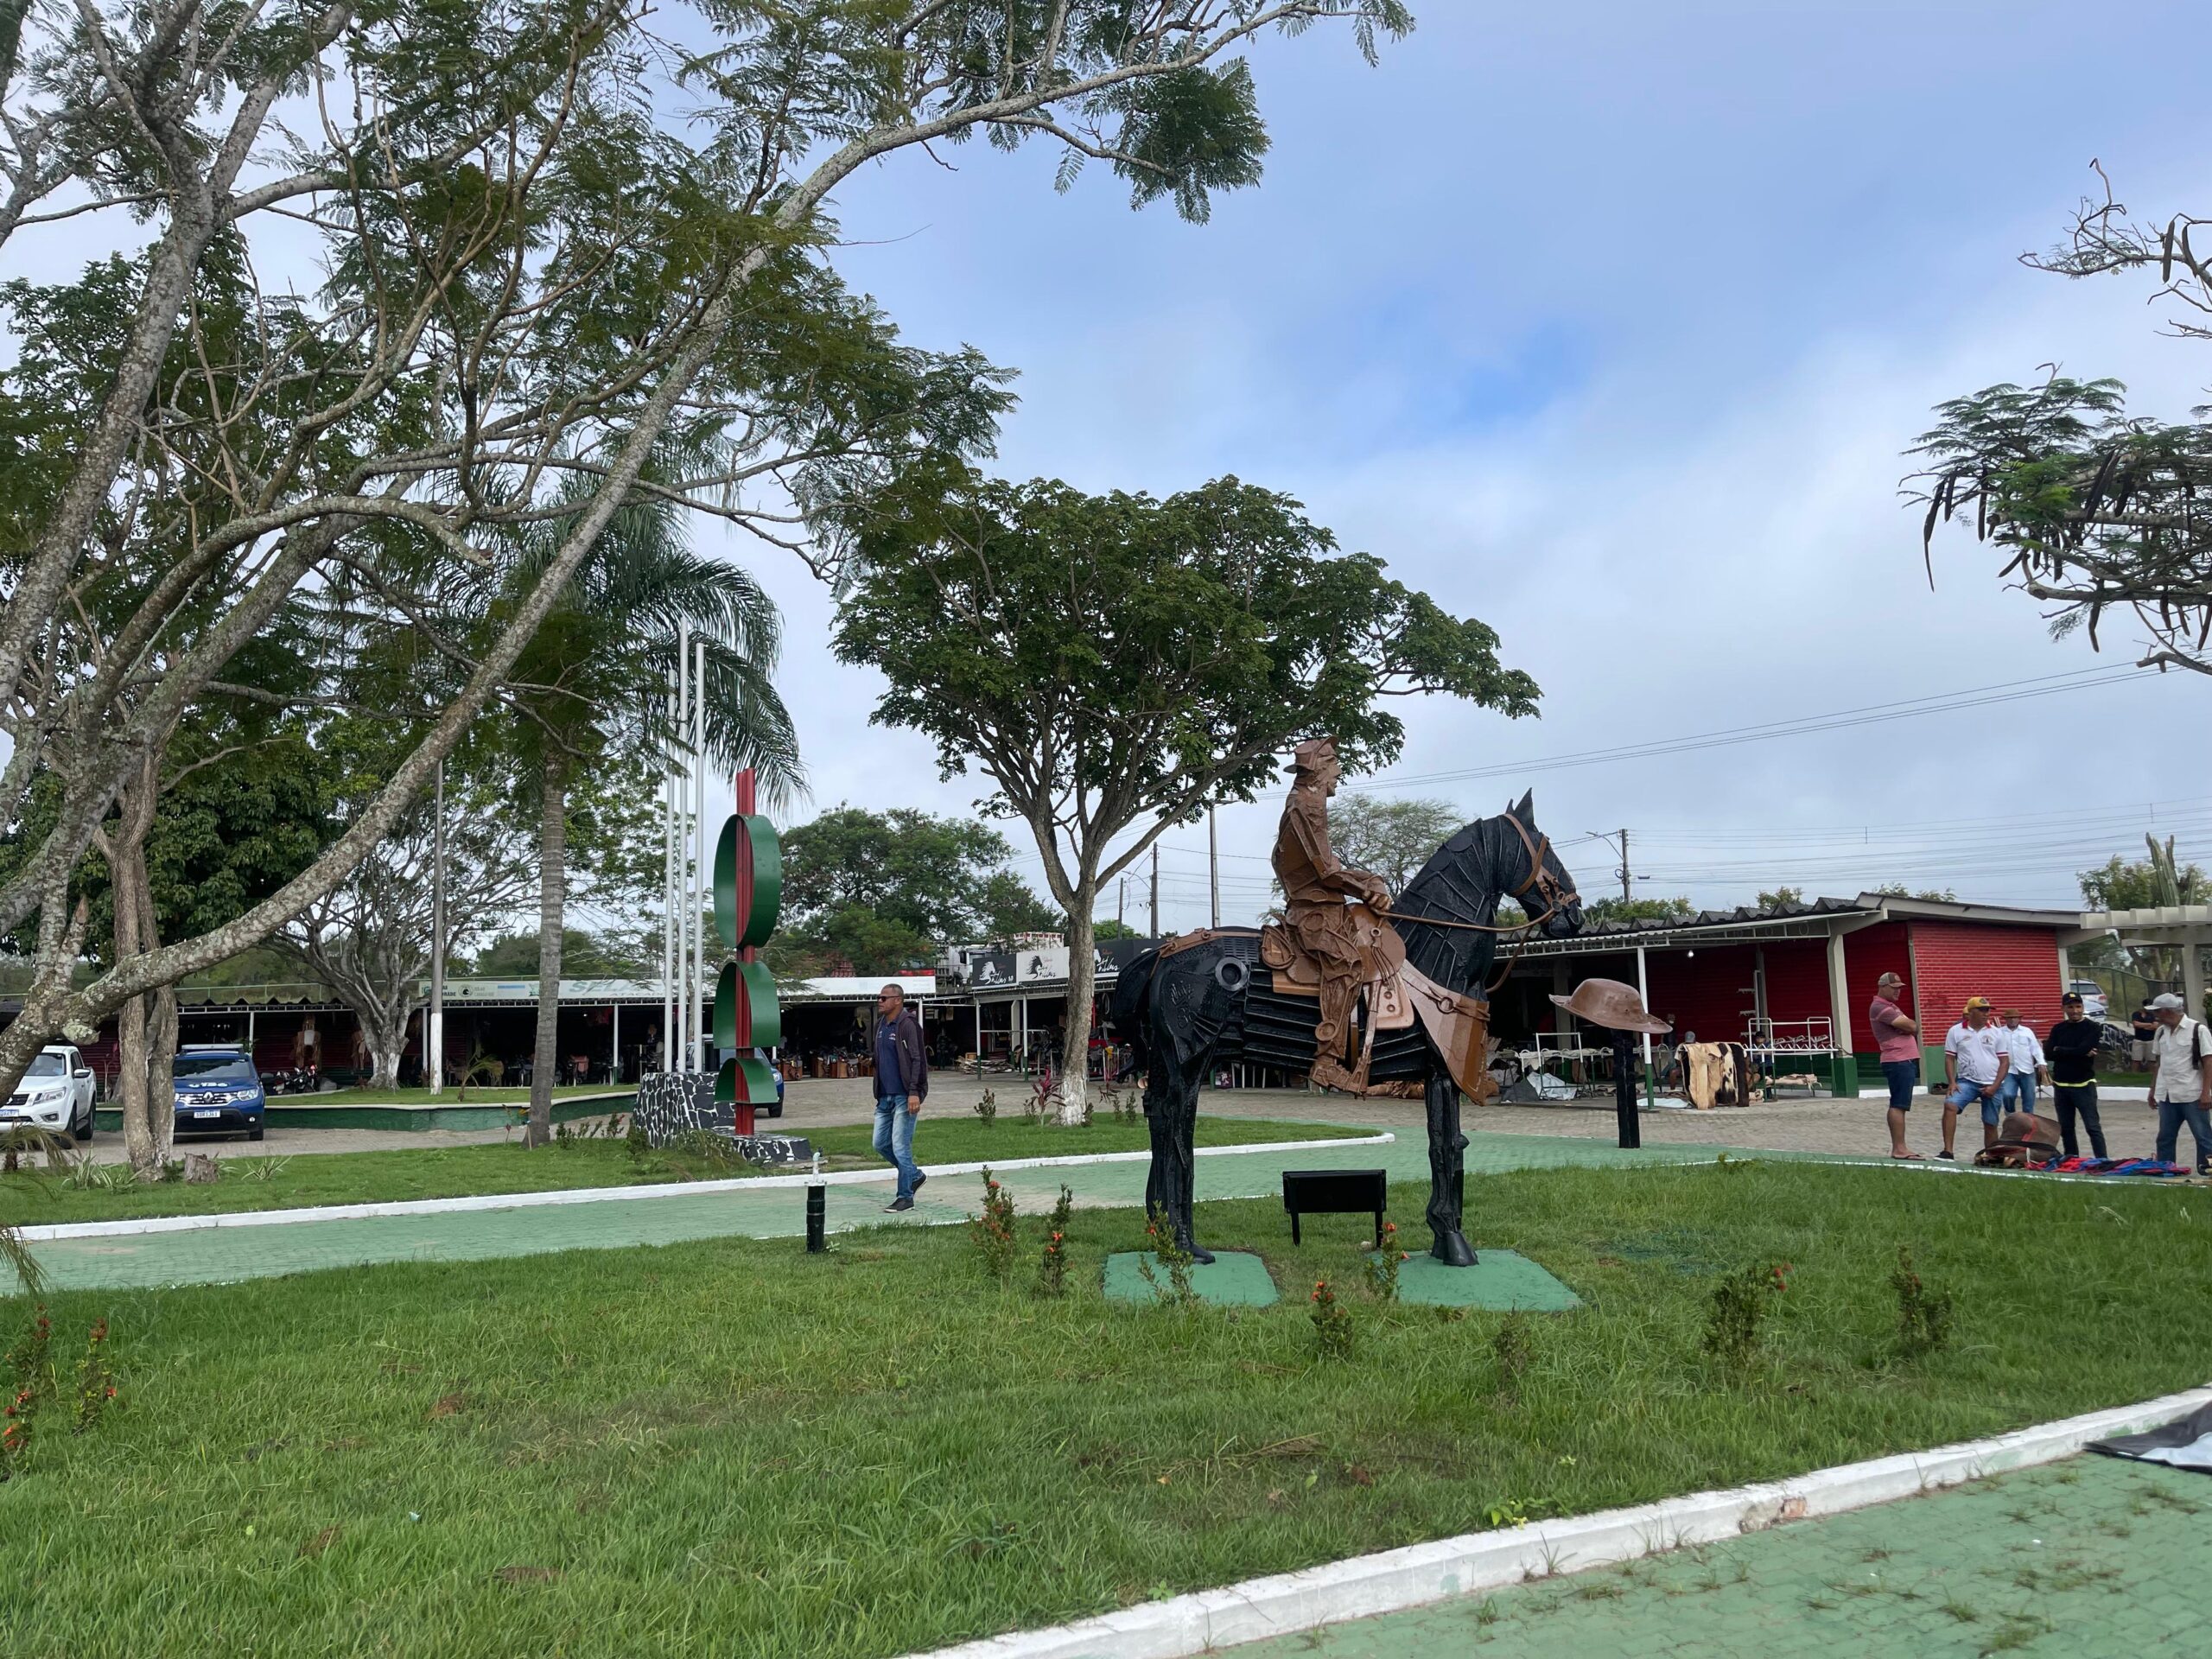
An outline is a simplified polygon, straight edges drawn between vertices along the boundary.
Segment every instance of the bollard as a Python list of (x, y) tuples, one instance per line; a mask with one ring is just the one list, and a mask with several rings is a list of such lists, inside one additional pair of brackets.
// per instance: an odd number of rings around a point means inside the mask
[(806, 1189), (806, 1249), (808, 1253), (822, 1253), (825, 1251), (826, 1185), (810, 1185)]
[(1624, 1150), (1640, 1147), (1640, 1134), (1634, 1071), (1637, 1046), (1635, 1037), (1625, 1030), (1617, 1030), (1612, 1033), (1618, 1138), (1618, 1146)]

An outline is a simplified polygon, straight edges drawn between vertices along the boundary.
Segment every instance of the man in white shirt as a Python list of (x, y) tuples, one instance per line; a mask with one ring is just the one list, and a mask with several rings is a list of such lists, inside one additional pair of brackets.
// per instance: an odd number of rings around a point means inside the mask
[(2159, 1027), (2153, 1041), (2154, 1071), (2152, 1093), (2159, 1115), (2155, 1157), (2165, 1163), (2176, 1162), (2180, 1125), (2188, 1122), (2196, 1151), (2196, 1171), (2200, 1174), (2212, 1173), (2212, 1030), (2187, 1014), (2183, 998), (2167, 992), (2152, 1000), (2151, 1006)]
[(2047, 1061), (2042, 1045), (2032, 1028), (2022, 1023), (2018, 1009), (2007, 1008), (2002, 1013), (2003, 1035), (2008, 1046), (2009, 1065), (1999, 1103), (2006, 1109), (2032, 1114), (2037, 1105), (2037, 1084), (2048, 1078)]
[(1986, 998), (1974, 996), (1966, 1001), (1962, 1020), (1951, 1027), (1944, 1040), (1948, 1091), (1942, 1122), (1943, 1147), (1939, 1157), (1954, 1160), (1956, 1122), (1960, 1109), (1970, 1103), (1978, 1103), (1983, 1124), (1985, 1146), (1995, 1143), (1999, 1122), (2001, 1092), (2011, 1065), (2009, 1035), (1989, 1021), (1991, 1005)]

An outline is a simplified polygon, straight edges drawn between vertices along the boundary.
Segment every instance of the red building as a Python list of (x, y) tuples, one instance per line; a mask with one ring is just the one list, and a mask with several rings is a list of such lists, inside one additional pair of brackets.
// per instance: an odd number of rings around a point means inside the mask
[(1495, 1000), (1492, 1029), (1509, 1047), (1543, 1033), (1572, 1031), (1572, 1017), (1550, 1004), (1546, 993), (1567, 994), (1584, 978), (1604, 977), (1643, 987), (1649, 1010), (1673, 1023), (1675, 1033), (1796, 1053), (1839, 1094), (1856, 1094), (1859, 1072), (1873, 1072), (1875, 1054), (1866, 1014), (1878, 976), (1894, 970), (1905, 978), (1904, 1005), (1921, 1027), (1924, 1052), (1934, 1050), (1930, 1075), (1941, 1077), (1941, 1040), (1970, 995), (1984, 995), (1999, 1010), (2012, 1007), (2040, 1031), (2061, 1017), (2060, 999), (2069, 974), (2062, 938), (2079, 934), (2080, 913), (1861, 894), (1854, 900), (1821, 899), (1806, 905), (1701, 913), (1684, 921), (1595, 925), (1571, 940), (1533, 939)]

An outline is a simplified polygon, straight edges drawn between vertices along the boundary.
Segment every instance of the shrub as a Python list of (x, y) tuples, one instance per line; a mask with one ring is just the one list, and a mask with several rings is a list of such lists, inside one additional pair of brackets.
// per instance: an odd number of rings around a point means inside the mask
[(1399, 1278), (1402, 1265), (1409, 1255), (1398, 1247), (1395, 1224), (1386, 1222), (1374, 1251), (1363, 1259), (1363, 1268), (1367, 1287), (1379, 1300), (1394, 1304), (1399, 1298)]
[(985, 1124), (995, 1123), (998, 1110), (995, 1090), (987, 1088), (970, 1109)]
[(1500, 1402), (1510, 1405), (1519, 1401), (1521, 1382), (1534, 1357), (1533, 1328), (1524, 1311), (1516, 1309), (1508, 1313), (1491, 1338), (1491, 1347), (1496, 1370), (1494, 1391)]
[(1777, 1263), (1762, 1267), (1750, 1267), (1724, 1276), (1713, 1290), (1701, 1348), (1733, 1371), (1746, 1370), (1758, 1357), (1763, 1322), (1773, 1300), (1787, 1290), (1789, 1263)]
[[(1153, 1246), (1150, 1258), (1139, 1258), (1139, 1274), (1153, 1290), (1157, 1301), (1177, 1306), (1193, 1306), (1198, 1300), (1191, 1280), (1195, 1258), (1178, 1243), (1164, 1216), (1155, 1209), (1148, 1214), (1147, 1232)], [(1166, 1276), (1164, 1287), (1154, 1269), (1155, 1260)]]
[(1941, 1351), (1949, 1344), (1954, 1307), (1950, 1294), (1929, 1294), (1916, 1272), (1909, 1249), (1901, 1245), (1897, 1252), (1898, 1266), (1889, 1280), (1898, 1302), (1898, 1350), (1908, 1359)]
[(1322, 1359), (1342, 1360), (1351, 1357), (1356, 1343), (1351, 1311), (1339, 1301), (1326, 1278), (1317, 1281), (1311, 1296), (1311, 1318), (1314, 1327), (1317, 1351)]
[(969, 1217), (969, 1230), (988, 1274), (1003, 1283), (1011, 1274), (1017, 1243), (1014, 1227), (1015, 1207), (1010, 1194), (987, 1167), (982, 1173), (984, 1189), (982, 1213)]
[[(46, 1408), (60, 1401), (60, 1380), (52, 1359), (52, 1321), (43, 1304), (35, 1306), (30, 1323), (0, 1362), (0, 1482), (20, 1471), (33, 1452), (35, 1426)], [(91, 1325), (75, 1376), (73, 1433), (82, 1434), (94, 1428), (118, 1398), (118, 1386), (105, 1352), (109, 1326), (104, 1318)]]
[(1065, 1239), (1071, 1218), (1072, 1196), (1071, 1189), (1063, 1184), (1057, 1203), (1047, 1224), (1048, 1233), (1039, 1267), (1039, 1293), (1055, 1299), (1065, 1294), (1066, 1277)]

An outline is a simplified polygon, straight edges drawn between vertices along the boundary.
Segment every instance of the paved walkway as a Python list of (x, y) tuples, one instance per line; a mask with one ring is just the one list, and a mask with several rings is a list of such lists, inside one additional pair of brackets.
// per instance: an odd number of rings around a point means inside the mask
[[(669, 1243), (718, 1236), (785, 1237), (804, 1234), (804, 1188), (779, 1185), (703, 1194), (661, 1186), (655, 1196), (574, 1204), (42, 1241), (32, 1249), (55, 1287), (113, 1287), (219, 1282), (384, 1262), (471, 1260), (564, 1250)], [(1198, 1159), (1196, 1192), (1199, 1200), (1275, 1196), (1284, 1167), (1386, 1168), (1393, 1182), (1427, 1180), (1426, 1139), (1402, 1136), (1394, 1144), (1299, 1151), (1211, 1153)], [(1508, 1169), (1703, 1161), (1718, 1149), (1676, 1147), (1624, 1153), (1611, 1145), (1554, 1137), (1482, 1135), (1472, 1137), (1466, 1164), (1471, 1175)], [(879, 1224), (951, 1224), (963, 1220), (981, 1202), (978, 1175), (946, 1175), (926, 1184), (913, 1211), (898, 1217), (884, 1213), (892, 1188), (887, 1169), (880, 1183), (832, 1185), (827, 1192), (827, 1222), (833, 1232)], [(1141, 1204), (1147, 1166), (1139, 1159), (1010, 1172), (1003, 1178), (1023, 1212), (1048, 1211), (1065, 1181), (1084, 1207), (1135, 1207)]]
[(1996, 1653), (2139, 1659), (2212, 1654), (2212, 1601), (2204, 1583), (2212, 1553), (2212, 1481), (2202, 1474), (2088, 1456), (1918, 1498), (1756, 1533), (1742, 1540), (1224, 1650), (1229, 1659), (1599, 1659), (1758, 1655), (1763, 1659), (1974, 1659)]

